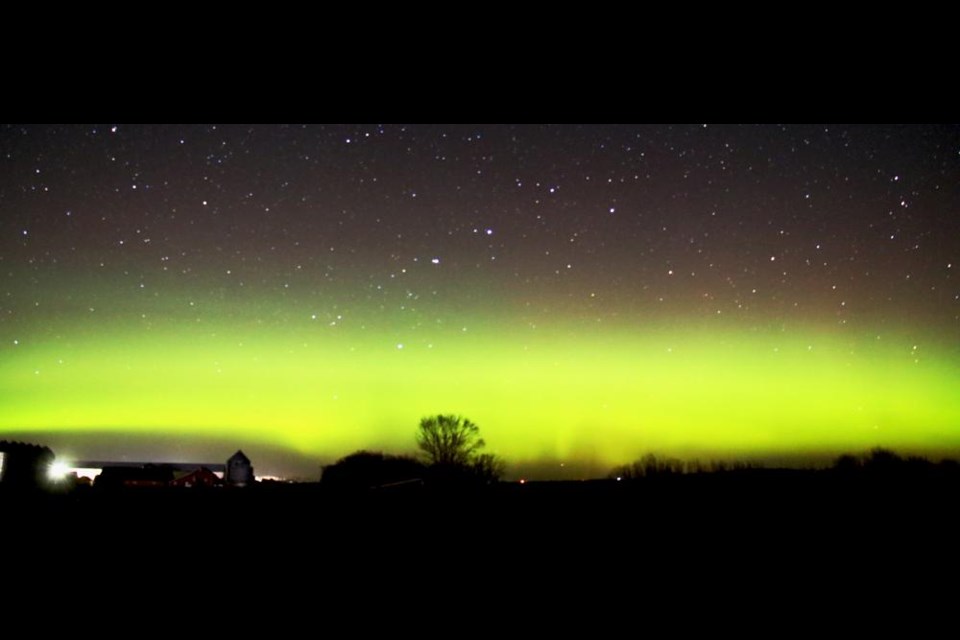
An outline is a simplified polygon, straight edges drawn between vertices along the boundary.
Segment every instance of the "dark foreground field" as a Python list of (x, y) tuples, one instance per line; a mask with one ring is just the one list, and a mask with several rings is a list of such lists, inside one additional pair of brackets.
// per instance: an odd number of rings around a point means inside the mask
[(954, 479), (844, 477), (827, 473), (755, 470), (743, 473), (644, 479), (628, 483), (607, 481), (511, 484), (459, 491), (413, 487), (353, 493), (332, 493), (317, 485), (262, 485), (248, 489), (193, 491), (77, 491), (67, 494), (0, 494), (3, 511), (3, 577), (17, 589), (7, 591), (7, 604), (19, 597), (50, 598), (115, 607), (192, 606), (226, 597), (237, 603), (236, 615), (257, 616), (289, 606), (291, 616), (360, 612), (363, 624), (385, 624), (385, 611), (411, 616), (409, 621), (460, 619), (463, 625), (487, 615), (536, 616), (535, 624), (584, 631), (603, 625), (608, 614), (633, 619), (639, 630), (658, 620), (679, 633), (697, 628), (734, 631), (755, 628), (776, 633), (831, 617), (860, 625), (880, 625), (914, 633), (956, 610), (958, 579), (958, 485)]

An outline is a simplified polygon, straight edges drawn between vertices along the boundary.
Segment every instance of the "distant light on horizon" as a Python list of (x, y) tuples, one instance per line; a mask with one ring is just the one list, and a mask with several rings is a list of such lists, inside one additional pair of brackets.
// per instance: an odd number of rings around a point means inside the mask
[(72, 471), (72, 467), (68, 463), (60, 461), (56, 461), (51, 463), (48, 469), (48, 476), (51, 480), (58, 481), (62, 480)]
[(92, 481), (96, 479), (102, 472), (102, 468), (84, 468), (74, 467), (69, 469), (69, 472), (76, 473), (78, 478), (86, 478)]

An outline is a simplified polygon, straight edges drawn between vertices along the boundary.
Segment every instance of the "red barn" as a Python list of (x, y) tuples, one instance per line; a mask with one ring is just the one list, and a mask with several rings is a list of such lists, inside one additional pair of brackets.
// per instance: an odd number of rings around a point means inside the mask
[(188, 472), (176, 475), (176, 477), (170, 482), (170, 486), (190, 488), (193, 487), (213, 487), (221, 484), (221, 480), (209, 469), (204, 467)]

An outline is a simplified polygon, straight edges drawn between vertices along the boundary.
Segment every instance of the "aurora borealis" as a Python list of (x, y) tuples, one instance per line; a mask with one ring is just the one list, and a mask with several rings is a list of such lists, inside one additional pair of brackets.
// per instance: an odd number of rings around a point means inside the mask
[[(185, 457), (204, 438), (244, 447), (256, 465), (259, 446), (326, 461), (362, 448), (412, 452), (414, 429), (422, 415), (457, 412), (478, 423), (490, 449), (513, 463), (515, 475), (537, 460), (614, 466), (651, 451), (684, 457), (800, 457), (885, 446), (935, 456), (960, 453), (960, 153), (960, 128), (953, 126), (647, 126), (501, 125), (89, 126), (5, 126), (0, 137), (0, 434), (24, 435), (87, 459), (115, 456), (144, 435), (174, 438)], [(273, 473), (291, 473), (280, 455), (267, 466)]]

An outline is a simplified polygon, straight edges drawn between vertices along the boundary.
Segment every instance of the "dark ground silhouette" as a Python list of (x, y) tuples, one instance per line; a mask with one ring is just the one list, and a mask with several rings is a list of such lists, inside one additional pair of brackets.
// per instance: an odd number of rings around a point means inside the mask
[[(16, 580), (23, 595), (45, 589), (51, 574), (82, 576), (86, 591), (73, 593), (73, 598), (150, 601), (203, 577), (222, 589), (277, 606), (350, 606), (365, 611), (407, 613), (429, 596), (440, 620), (456, 620), (465, 601), (477, 615), (508, 615), (535, 622), (540, 631), (556, 624), (570, 632), (596, 634), (600, 625), (621, 615), (645, 625), (665, 624), (675, 630), (799, 629), (819, 618), (835, 632), (846, 619), (860, 632), (883, 619), (886, 630), (897, 630), (897, 616), (909, 611), (911, 624), (927, 624), (953, 610), (960, 478), (956, 465), (922, 463), (879, 455), (842, 462), (830, 470), (739, 469), (713, 473), (657, 474), (631, 481), (532, 482), (448, 487), (428, 483), (346, 491), (322, 484), (263, 483), (243, 489), (79, 489), (67, 493), (0, 491), (4, 516), (7, 580)], [(118, 593), (114, 587), (120, 578), (140, 584), (140, 592)], [(29, 558), (25, 571), (12, 575), (19, 558)]]

